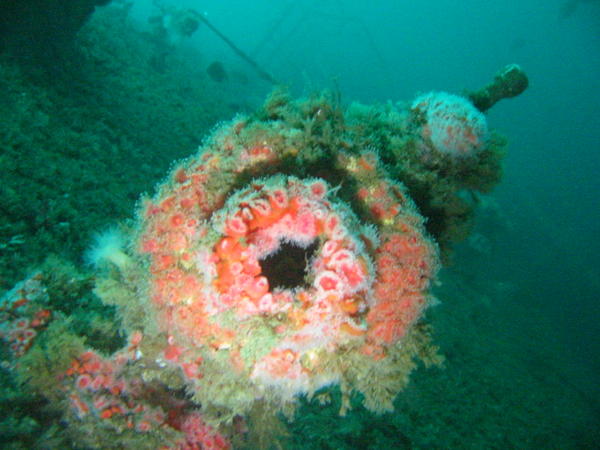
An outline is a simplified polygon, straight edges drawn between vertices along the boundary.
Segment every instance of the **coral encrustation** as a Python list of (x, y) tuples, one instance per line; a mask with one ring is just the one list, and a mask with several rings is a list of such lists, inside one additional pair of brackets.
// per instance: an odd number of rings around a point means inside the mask
[[(344, 363), (350, 353), (361, 367), (375, 367), (392, 352), (409, 352), (399, 343), (427, 306), (429, 283), (437, 269), (437, 249), (424, 232), (423, 221), (402, 185), (387, 178), (375, 152), (339, 153), (334, 154), (332, 170), (356, 187), (350, 195), (343, 196), (324, 179), (278, 174), (264, 177), (298, 154), (291, 134), (244, 131), (245, 122), (236, 122), (217, 131), (216, 138), (197, 155), (176, 168), (153, 200), (146, 203), (141, 213), (140, 254), (148, 254), (148, 317), (155, 317), (167, 341), (155, 358), (160, 364), (178, 365), (202, 404), (216, 402), (240, 413), (247, 412), (228, 397), (218, 400), (204, 392), (211, 392), (206, 380), (231, 379), (247, 400), (267, 397), (279, 405), (336, 382), (361, 391), (351, 380), (356, 368)], [(300, 279), (286, 286), (285, 280), (268, 278), (268, 264), (285, 265), (285, 253), (299, 248), (305, 252), (293, 265), (301, 265)], [(283, 253), (283, 259), (274, 263), (269, 259)], [(262, 140), (250, 142), (257, 134)], [(372, 382), (378, 382), (375, 369)]]

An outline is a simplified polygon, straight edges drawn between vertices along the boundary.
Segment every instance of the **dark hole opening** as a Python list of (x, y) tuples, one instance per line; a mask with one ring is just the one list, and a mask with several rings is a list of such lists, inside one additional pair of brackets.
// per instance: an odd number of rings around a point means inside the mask
[(277, 287), (285, 289), (292, 289), (298, 287), (308, 287), (305, 281), (305, 276), (308, 262), (310, 261), (318, 247), (318, 240), (316, 240), (306, 248), (302, 248), (290, 243), (282, 243), (278, 251), (260, 261), (263, 275), (268, 279), (270, 288), (272, 289)]

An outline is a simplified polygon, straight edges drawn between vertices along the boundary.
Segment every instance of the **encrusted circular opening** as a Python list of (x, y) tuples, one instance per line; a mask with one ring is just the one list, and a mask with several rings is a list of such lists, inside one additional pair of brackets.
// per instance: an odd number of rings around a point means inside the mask
[(308, 288), (309, 286), (306, 280), (306, 275), (309, 263), (317, 249), (319, 244), (318, 240), (314, 240), (308, 247), (304, 248), (289, 242), (285, 242), (281, 243), (278, 251), (264, 258), (259, 261), (262, 269), (262, 274), (268, 279), (270, 288), (294, 289), (295, 288)]

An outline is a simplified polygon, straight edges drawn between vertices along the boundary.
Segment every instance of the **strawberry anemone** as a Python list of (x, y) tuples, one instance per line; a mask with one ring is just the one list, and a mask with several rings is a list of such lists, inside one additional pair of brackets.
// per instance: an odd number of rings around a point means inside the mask
[(236, 145), (236, 127), (221, 132), (212, 149), (206, 149), (177, 168), (152, 201), (147, 202), (141, 214), (140, 252), (149, 256), (147, 284), (149, 314), (166, 340), (155, 358), (158, 365), (180, 366), (188, 387), (203, 404), (214, 404), (244, 415), (254, 400), (262, 399), (280, 406), (332, 383), (365, 393), (356, 371), (381, 365), (383, 377), (399, 357), (393, 353), (409, 352), (409, 362), (415, 354), (400, 345), (427, 305), (429, 283), (437, 269), (437, 248), (425, 234), (422, 219), (402, 185), (388, 179), (374, 151), (352, 155), (341, 152), (335, 156), (335, 171), (360, 188), (342, 194), (325, 179), (279, 174), (260, 176), (266, 162), (272, 174), (283, 159), (287, 147), (263, 141), (257, 153), (254, 146)]

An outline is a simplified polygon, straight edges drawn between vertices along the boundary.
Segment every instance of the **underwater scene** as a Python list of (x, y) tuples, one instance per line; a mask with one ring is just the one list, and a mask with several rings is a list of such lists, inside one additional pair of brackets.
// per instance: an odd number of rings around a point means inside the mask
[(0, 448), (13, 449), (595, 449), (600, 447), (600, 26), (599, 0), (452, 1), (340, 0), (223, 1), (169, 0), (2, 0), (0, 14)]

